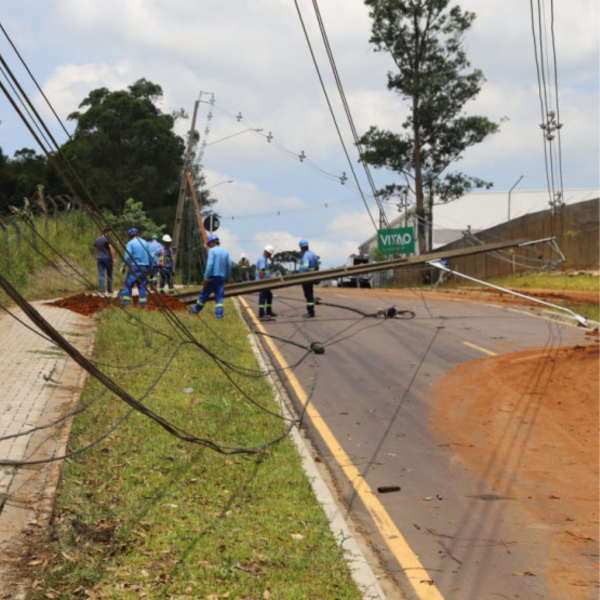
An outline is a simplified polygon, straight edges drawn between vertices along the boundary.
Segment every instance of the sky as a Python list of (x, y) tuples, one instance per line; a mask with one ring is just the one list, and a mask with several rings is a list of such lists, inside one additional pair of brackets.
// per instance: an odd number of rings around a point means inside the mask
[[(266, 243), (279, 250), (296, 249), (301, 238), (307, 238), (325, 267), (342, 264), (361, 242), (373, 234), (375, 227), (358, 191), (332, 121), (307, 46), (293, 0), (18, 0), (0, 0), (0, 19), (62, 119), (75, 110), (90, 91), (97, 88), (124, 89), (142, 77), (160, 85), (165, 93), (160, 107), (166, 112), (183, 108), (191, 114), (195, 100), (201, 99), (197, 128), (207, 145), (202, 160), (207, 182), (222, 217), (218, 234), (235, 261), (243, 251), (254, 261)], [(482, 69), (487, 80), (479, 96), (465, 110), (503, 123), (500, 132), (467, 151), (457, 167), (466, 173), (493, 182), (495, 191), (508, 191), (522, 175), (518, 190), (538, 190), (546, 187), (540, 108), (528, 1), (518, 0), (463, 0), (460, 5), (478, 16), (464, 43), (472, 67)], [(599, 12), (597, 0), (554, 0), (564, 188), (599, 187)], [(394, 68), (389, 55), (372, 51), (368, 10), (361, 0), (321, 0), (320, 8), (357, 130), (362, 134), (372, 125), (398, 132), (408, 112), (406, 103), (387, 88), (387, 72)], [(369, 191), (329, 70), (310, 0), (298, 0), (362, 190)], [(4, 98), (0, 98), (0, 146), (9, 156), (22, 147), (36, 148), (34, 140)], [(62, 143), (65, 137), (23, 72), (6, 40), (0, 35), (0, 50)], [(392, 172), (373, 171), (377, 186), (396, 181)], [(399, 214), (394, 202), (386, 205), (389, 221)], [(366, 198), (375, 223), (379, 218), (372, 199)], [(191, 123), (181, 120), (178, 132), (184, 136)]]

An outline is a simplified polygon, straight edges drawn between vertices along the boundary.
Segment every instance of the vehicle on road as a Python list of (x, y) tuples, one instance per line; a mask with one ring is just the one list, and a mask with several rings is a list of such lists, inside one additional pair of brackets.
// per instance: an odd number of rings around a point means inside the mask
[[(362, 274), (360, 275), (350, 275), (338, 278), (338, 287), (347, 287), (368, 288), (372, 288), (372, 275), (368, 274)], [(367, 264), (371, 261), (368, 255), (351, 254), (348, 259), (345, 266), (349, 267)]]

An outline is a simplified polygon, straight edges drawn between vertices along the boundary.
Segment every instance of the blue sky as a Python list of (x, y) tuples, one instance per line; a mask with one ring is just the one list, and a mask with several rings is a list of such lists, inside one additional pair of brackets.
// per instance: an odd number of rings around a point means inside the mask
[[(142, 76), (164, 87), (163, 110), (191, 109), (201, 90), (214, 93), (216, 102), (210, 127), (203, 164), (223, 219), (220, 234), (235, 260), (243, 251), (253, 259), (267, 242), (279, 249), (295, 249), (300, 238), (308, 238), (326, 267), (341, 263), (375, 229), (350, 178), (343, 186), (338, 177), (350, 173), (318, 83), (292, 0), (81, 0), (0, 0), (0, 18), (63, 119), (95, 88), (123, 89)], [(467, 53), (474, 67), (483, 69), (488, 81), (478, 99), (467, 110), (497, 120), (508, 117), (500, 133), (468, 151), (458, 168), (494, 183), (494, 190), (507, 190), (524, 174), (518, 189), (543, 189), (545, 182), (540, 111), (528, 3), (521, 0), (465, 0), (461, 5), (479, 15), (467, 39)], [(598, 187), (599, 154), (599, 88), (598, 7), (596, 0), (555, 1), (563, 154), (565, 188)], [(406, 105), (386, 88), (386, 72), (393, 67), (387, 55), (374, 53), (369, 45), (370, 27), (367, 10), (361, 0), (328, 0), (320, 5), (357, 128), (361, 133), (372, 125), (398, 130), (406, 115)], [(8, 155), (20, 148), (36, 145), (4, 99), (0, 99), (0, 145)], [(318, 36), (310, 1), (300, 1), (348, 145), (356, 158)], [(13, 68), (18, 65), (5, 39), (0, 39), (0, 50)], [(207, 126), (207, 104), (202, 104), (198, 125), (202, 137)], [(378, 185), (395, 180), (390, 173), (374, 172)], [(363, 190), (369, 190), (366, 180), (355, 162)], [(16, 69), (31, 95), (37, 96), (25, 77)], [(390, 205), (390, 221), (398, 212)], [(189, 121), (181, 124), (181, 135), (189, 125)], [(310, 159), (299, 161), (301, 151)], [(246, 130), (262, 128), (262, 134)], [(54, 127), (60, 141), (65, 137)], [(236, 133), (231, 139), (213, 143)]]

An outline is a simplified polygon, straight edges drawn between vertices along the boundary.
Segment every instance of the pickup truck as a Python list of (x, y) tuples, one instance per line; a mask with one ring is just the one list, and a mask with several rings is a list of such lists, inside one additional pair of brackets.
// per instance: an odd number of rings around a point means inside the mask
[[(372, 286), (371, 282), (372, 276), (368, 274), (362, 274), (357, 276), (353, 275), (338, 278), (338, 287), (350, 287), (371, 288)], [(366, 255), (361, 255), (351, 254), (346, 263), (347, 267), (367, 264), (370, 262), (370, 258)]]

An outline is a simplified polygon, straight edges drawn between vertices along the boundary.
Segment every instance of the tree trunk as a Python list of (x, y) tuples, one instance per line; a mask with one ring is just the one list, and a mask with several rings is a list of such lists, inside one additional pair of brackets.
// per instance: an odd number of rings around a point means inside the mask
[(414, 68), (413, 91), (412, 97), (413, 107), (414, 162), (415, 178), (416, 213), (417, 215), (417, 231), (419, 254), (424, 254), (426, 250), (426, 232), (425, 221), (422, 173), (420, 146), (419, 119), (418, 113), (419, 103), (419, 54), (420, 48), (419, 25), (417, 16), (415, 14), (414, 19), (415, 41), (415, 57)]

